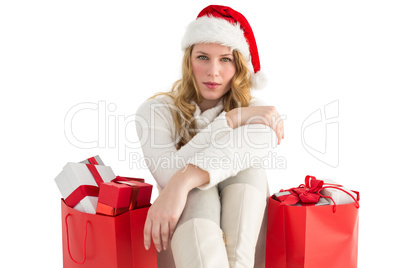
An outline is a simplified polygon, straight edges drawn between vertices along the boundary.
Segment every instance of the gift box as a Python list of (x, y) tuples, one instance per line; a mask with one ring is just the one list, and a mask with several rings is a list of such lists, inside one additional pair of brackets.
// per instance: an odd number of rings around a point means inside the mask
[[(281, 202), (289, 198), (295, 198), (295, 200), (299, 201), (298, 197), (290, 196), (293, 194), (289, 191), (286, 191), (282, 192), (275, 193), (272, 195), (273, 199), (274, 199), (280, 202)], [(306, 205), (313, 205), (318, 206), (327, 205), (331, 205), (331, 200), (327, 200), (329, 199), (322, 197), (320, 198), (319, 198), (318, 202), (313, 204), (301, 204), (300, 202), (294, 203), (295, 202), (290, 202), (291, 205), (299, 206)], [(288, 202), (289, 204), (289, 201)]]
[(111, 182), (109, 183), (102, 183), (100, 186), (99, 195), (96, 213), (106, 215), (112, 216), (116, 216), (130, 210), (135, 208), (136, 203), (140, 187), (135, 185), (128, 185), (115, 182)]
[(87, 164), (100, 165), (104, 165), (104, 163), (100, 157), (98, 156), (100, 155), (96, 155), (96, 156), (89, 158), (80, 162), (81, 163)]
[(314, 204), (302, 204), (298, 203), (294, 205), (297, 206), (312, 206), (310, 205), (317, 206), (322, 206), (331, 205), (331, 201), (326, 198), (320, 198), (318, 202)]
[(285, 190), (281, 190), (280, 192), (274, 194), (273, 198), (278, 201), (285, 205), (339, 205), (344, 204), (357, 203), (357, 199), (359, 198), (358, 193), (350, 190), (338, 184), (333, 181), (328, 179), (322, 180), (318, 180), (313, 176), (306, 176), (305, 180), (305, 184), (302, 184), (298, 187), (293, 188)]
[(337, 204), (337, 205), (353, 203), (358, 197), (356, 193), (338, 184), (334, 181), (329, 179), (323, 179), (324, 183), (323, 189), (319, 192), (324, 196), (332, 197), (328, 199), (331, 204)]
[(153, 185), (146, 183), (145, 183), (143, 179), (124, 177), (117, 176), (113, 181), (122, 184), (128, 185), (132, 187), (138, 187), (138, 196), (136, 202), (137, 203), (133, 206), (136, 208), (148, 207), (150, 204), (152, 192)]
[(104, 182), (109, 182), (116, 177), (111, 168), (107, 166), (79, 163), (75, 163), (69, 162), (64, 166), (63, 171), (54, 179), (67, 205), (79, 211), (88, 213), (95, 214), (98, 200), (99, 189), (99, 185)]

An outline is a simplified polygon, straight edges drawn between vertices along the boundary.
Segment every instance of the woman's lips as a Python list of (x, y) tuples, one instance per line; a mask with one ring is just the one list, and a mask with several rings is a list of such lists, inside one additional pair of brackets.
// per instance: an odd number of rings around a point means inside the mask
[(215, 89), (219, 87), (220, 85), (219, 83), (211, 82), (203, 82), (203, 83), (207, 88), (211, 89)]

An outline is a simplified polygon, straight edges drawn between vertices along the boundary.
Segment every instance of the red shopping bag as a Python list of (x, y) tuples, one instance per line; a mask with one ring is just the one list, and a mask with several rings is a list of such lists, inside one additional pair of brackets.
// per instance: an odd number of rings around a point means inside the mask
[[(153, 245), (149, 250), (145, 250), (144, 243), (144, 234), (143, 236), (145, 223), (149, 207), (137, 209), (130, 211), (131, 223), (132, 254), (133, 262), (133, 268), (157, 268), (157, 259), (156, 250)], [(132, 212), (136, 211), (136, 213)]]
[(148, 208), (143, 208), (130, 211), (114, 217), (101, 215), (84, 213), (67, 206), (62, 198), (61, 205), (62, 209), (63, 259), (63, 268), (78, 267), (132, 268), (145, 267), (156, 268), (156, 251), (153, 246), (147, 252), (144, 247), (133, 246), (139, 243), (143, 244), (143, 228), (147, 214)]
[(266, 268), (357, 268), (358, 234), (358, 209), (355, 203), (340, 205), (336, 205), (336, 212), (332, 205), (322, 206), (296, 206), (284, 205), (277, 201), (271, 196), (269, 200), (267, 226), (266, 263)]

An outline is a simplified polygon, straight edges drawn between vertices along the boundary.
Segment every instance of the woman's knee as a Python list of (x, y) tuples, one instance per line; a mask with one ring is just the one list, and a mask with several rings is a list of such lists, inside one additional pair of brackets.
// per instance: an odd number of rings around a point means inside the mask
[(213, 187), (207, 190), (201, 190), (197, 188), (190, 191), (187, 197), (187, 201), (185, 207), (181, 216), (178, 223), (178, 226), (191, 219), (198, 218), (204, 219), (208, 219), (214, 222), (219, 225), (220, 223), (220, 218), (221, 208), (219, 195), (217, 187)]
[(263, 193), (266, 196), (268, 193), (268, 184), (266, 172), (264, 168), (249, 168), (244, 170), (243, 170), (238, 173), (234, 176), (227, 179), (218, 184), (218, 188), (219, 192), (222, 192), (224, 188), (225, 188), (230, 185), (239, 183), (246, 184), (253, 186)]

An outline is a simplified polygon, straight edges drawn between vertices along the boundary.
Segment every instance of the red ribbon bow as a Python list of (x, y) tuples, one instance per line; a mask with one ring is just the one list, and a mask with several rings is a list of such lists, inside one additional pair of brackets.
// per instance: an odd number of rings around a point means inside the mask
[(344, 192), (352, 197), (355, 202), (357, 208), (359, 208), (359, 203), (351, 194), (344, 190), (340, 188), (343, 185), (333, 184), (329, 184), (325, 183), (325, 185), (323, 180), (318, 180), (313, 176), (307, 175), (305, 178), (305, 184), (298, 185), (300, 187), (293, 188), (286, 190), (282, 190), (279, 192), (283, 192), (287, 191), (291, 194), (277, 197), (277, 200), (281, 202), (281, 204), (286, 205), (294, 205), (299, 202), (302, 204), (316, 204), (322, 196), (323, 197), (331, 199), (334, 205), (334, 213), (336, 210), (336, 205), (334, 200), (329, 196), (324, 196), (320, 194), (320, 191), (326, 188), (333, 188)]
[(291, 195), (286, 195), (278, 197), (278, 201), (285, 205), (294, 205), (299, 202), (306, 204), (314, 204), (318, 202), (321, 196), (319, 192), (323, 187), (324, 182), (321, 180), (317, 180), (315, 177), (307, 175), (305, 179), (305, 184), (301, 184), (299, 187), (293, 188), (286, 190), (282, 190), (279, 192), (289, 191)]

